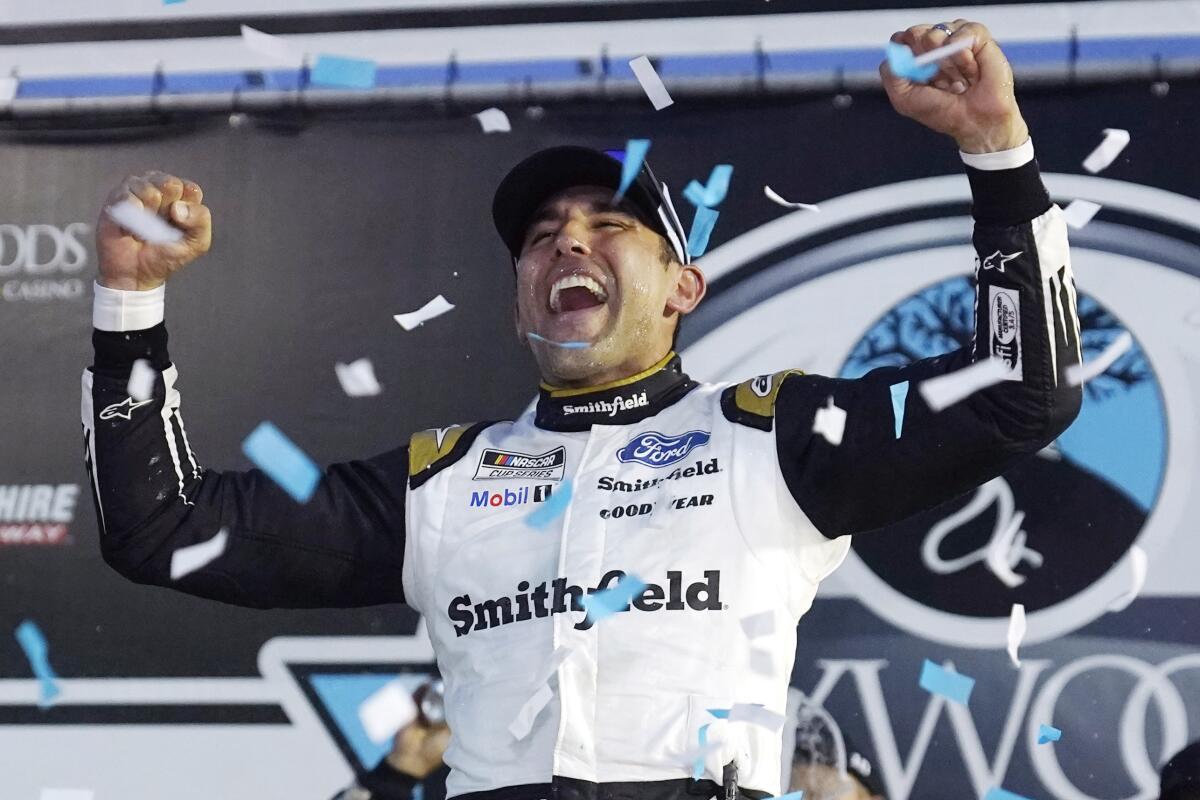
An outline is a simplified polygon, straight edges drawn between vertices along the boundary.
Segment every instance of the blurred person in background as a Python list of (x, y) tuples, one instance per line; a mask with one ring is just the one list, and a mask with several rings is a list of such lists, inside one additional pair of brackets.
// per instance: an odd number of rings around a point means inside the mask
[(782, 733), (784, 754), (791, 754), (790, 764), (785, 757), (784, 793), (804, 791), (803, 800), (886, 800), (882, 781), (870, 760), (845, 736), (832, 716), (821, 706), (812, 702), (798, 689), (790, 687), (788, 691), (788, 706)]

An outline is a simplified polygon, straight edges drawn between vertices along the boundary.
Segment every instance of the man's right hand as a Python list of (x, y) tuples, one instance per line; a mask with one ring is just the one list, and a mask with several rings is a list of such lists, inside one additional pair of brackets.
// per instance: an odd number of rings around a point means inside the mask
[[(98, 283), (111, 289), (144, 291), (154, 289), (163, 284), (170, 275), (208, 251), (212, 237), (211, 211), (203, 204), (203, 192), (198, 184), (164, 173), (156, 171), (126, 178), (107, 198), (98, 223), (96, 239), (99, 267)], [(107, 213), (108, 208), (124, 201), (131, 202), (160, 217), (184, 233), (180, 242), (166, 244), (149, 243), (138, 238), (112, 220)]]

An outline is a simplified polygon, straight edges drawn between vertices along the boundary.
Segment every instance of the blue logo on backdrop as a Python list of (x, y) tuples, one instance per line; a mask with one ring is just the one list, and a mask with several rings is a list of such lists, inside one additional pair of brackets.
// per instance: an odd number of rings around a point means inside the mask
[(704, 431), (693, 430), (677, 436), (667, 436), (653, 431), (638, 435), (616, 453), (619, 460), (624, 463), (636, 462), (654, 468), (660, 468), (679, 462), (694, 450), (707, 444), (710, 440), (710, 434)]

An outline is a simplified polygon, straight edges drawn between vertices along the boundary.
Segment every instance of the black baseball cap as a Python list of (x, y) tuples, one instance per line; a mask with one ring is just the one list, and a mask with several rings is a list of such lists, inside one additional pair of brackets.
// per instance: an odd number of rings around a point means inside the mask
[[(615, 192), (620, 186), (623, 168), (622, 162), (604, 152), (581, 146), (558, 146), (539, 151), (513, 167), (501, 182), (494, 196), (492, 213), (495, 226), (515, 262), (519, 256), (528, 223), (541, 205), (553, 195), (575, 186), (611, 187)], [(623, 201), (643, 223), (667, 239), (680, 262), (686, 264), (691, 262), (686, 235), (669, 197), (667, 186), (656, 178), (644, 160), (638, 174), (626, 192)]]

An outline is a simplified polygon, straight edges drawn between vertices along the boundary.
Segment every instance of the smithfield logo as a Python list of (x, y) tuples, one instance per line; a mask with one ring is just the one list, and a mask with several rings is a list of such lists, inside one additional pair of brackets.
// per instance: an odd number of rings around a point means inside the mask
[(686, 467), (679, 467), (666, 474), (647, 479), (622, 480), (608, 476), (601, 476), (597, 482), (597, 488), (602, 491), (615, 492), (638, 492), (655, 487), (667, 481), (721, 473), (718, 458), (714, 457), (706, 461), (698, 459), (693, 465)]
[(579, 405), (564, 405), (562, 410), (565, 415), (569, 415), (585, 413), (590, 414), (603, 414), (611, 418), (620, 412), (648, 406), (647, 392), (643, 391), (628, 397), (616, 396), (610, 401), (593, 401)]
[(565, 447), (562, 446), (538, 455), (488, 448), (484, 450), (474, 476), (474, 480), (489, 479), (521, 479), (562, 480), (565, 472)]
[(504, 489), (500, 491), (481, 490), (472, 492), (469, 503), (469, 508), (499, 508), (544, 502), (552, 493), (553, 484), (542, 484), (531, 487), (526, 486), (513, 489)]
[[(582, 598), (613, 587), (626, 573), (620, 570), (611, 570), (602, 577), (596, 587), (584, 589), (561, 577), (532, 586), (529, 581), (519, 581), (515, 595), (475, 602), (469, 594), (458, 595), (447, 606), (447, 615), (454, 625), (456, 637), (501, 626), (573, 611), (583, 611)], [(632, 610), (647, 612), (667, 610), (721, 611), (722, 607), (720, 596), (720, 570), (704, 570), (703, 579), (684, 586), (683, 571), (668, 570), (666, 586), (649, 582), (640, 594), (618, 611), (625, 612)], [(589, 630), (595, 621), (586, 616), (572, 626), (578, 630)]]
[(666, 436), (654, 431), (640, 434), (616, 452), (619, 461), (626, 463), (638, 463), (655, 468), (665, 467), (678, 462), (685, 458), (694, 450), (707, 444), (710, 440), (710, 435), (707, 431), (693, 430), (676, 436)]

